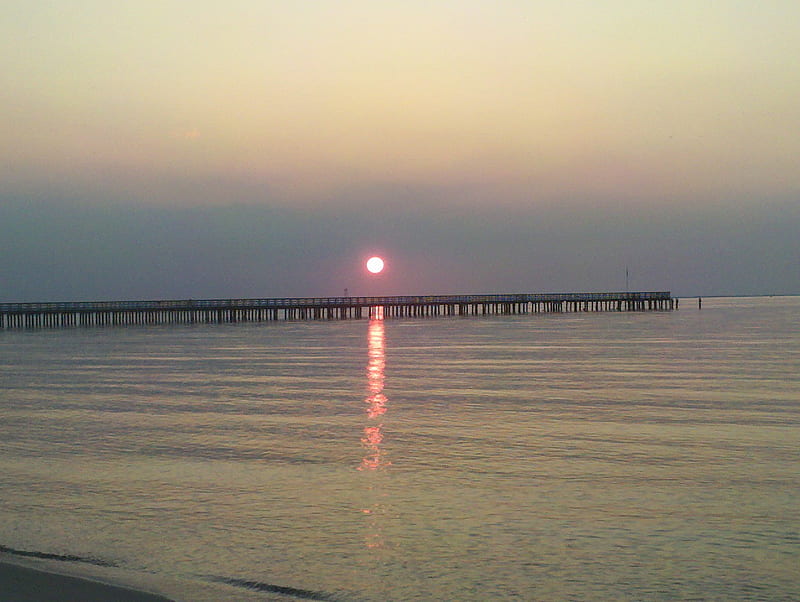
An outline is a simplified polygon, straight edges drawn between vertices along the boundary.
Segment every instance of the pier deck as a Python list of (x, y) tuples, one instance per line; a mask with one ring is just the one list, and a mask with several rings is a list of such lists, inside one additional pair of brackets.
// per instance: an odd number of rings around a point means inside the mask
[(348, 297), (132, 301), (37, 303), (0, 303), (0, 329), (187, 323), (226, 323), (252, 321), (344, 319), (482, 315), (491, 314), (514, 314), (550, 312), (617, 311), (654, 311), (675, 309), (678, 303), (669, 292), (611, 292), (607, 293), (569, 293)]

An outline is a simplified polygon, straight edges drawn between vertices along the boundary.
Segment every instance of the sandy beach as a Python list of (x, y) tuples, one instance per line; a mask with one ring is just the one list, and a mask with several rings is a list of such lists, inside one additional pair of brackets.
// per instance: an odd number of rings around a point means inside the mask
[(119, 586), (115, 586), (95, 581), (48, 572), (4, 562), (0, 562), (0, 601), (5, 602), (57, 601), (66, 602), (105, 602), (109, 601), (122, 602), (169, 602), (168, 598)]

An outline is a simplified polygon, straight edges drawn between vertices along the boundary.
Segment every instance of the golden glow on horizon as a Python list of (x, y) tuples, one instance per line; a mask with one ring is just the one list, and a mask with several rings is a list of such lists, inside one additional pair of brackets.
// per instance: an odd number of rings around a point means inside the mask
[(347, 193), (352, 187), (410, 184), (442, 188), (461, 185), (485, 186), (496, 192), (546, 195), (626, 191), (656, 198), (779, 187), (796, 190), (800, 182), (794, 159), (800, 154), (800, 139), (792, 134), (800, 127), (800, 80), (797, 76), (799, 2), (780, 0), (756, 7), (677, 0), (667, 3), (634, 3), (611, 0), (595, 6), (581, 2), (500, 4), (479, 0), (462, 3), (369, 3), (362, 0), (324, 1), (308, 5), (237, 0), (224, 4), (198, 0), (189, 12), (182, 3), (105, 3), (83, 0), (65, 10), (60, 4), (12, 1), (0, 26), (0, 78), (5, 114), (14, 116), (3, 124), (0, 177), (37, 179), (44, 170), (67, 182), (108, 177), (109, 169), (125, 175), (115, 184), (144, 194), (141, 182), (176, 181), (190, 200), (199, 193), (186, 184), (202, 174), (266, 187), (273, 201)]

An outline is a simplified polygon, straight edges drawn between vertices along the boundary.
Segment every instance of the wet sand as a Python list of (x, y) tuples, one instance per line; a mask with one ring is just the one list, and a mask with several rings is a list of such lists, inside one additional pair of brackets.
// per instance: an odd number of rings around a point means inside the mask
[(94, 581), (47, 572), (0, 561), (0, 601), (5, 602), (55, 601), (68, 602), (105, 602), (109, 601), (122, 602), (169, 602), (169, 599), (159, 595), (142, 592), (118, 586), (114, 586)]

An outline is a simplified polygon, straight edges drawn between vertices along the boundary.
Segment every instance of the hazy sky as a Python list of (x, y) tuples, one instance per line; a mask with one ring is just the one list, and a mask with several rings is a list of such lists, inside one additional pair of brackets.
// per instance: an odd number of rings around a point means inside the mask
[[(538, 292), (624, 289), (627, 265), (632, 289), (671, 290), (680, 295), (800, 293), (800, 3), (795, 0), (725, 1), (440, 1), (210, 1), (4, 0), (0, 37), (0, 300), (304, 296), (355, 294)], [(375, 251), (387, 256), (386, 273), (367, 278), (362, 261)]]

